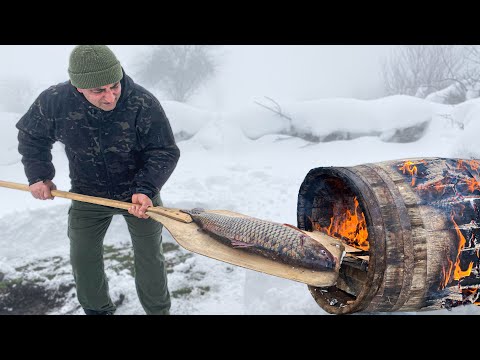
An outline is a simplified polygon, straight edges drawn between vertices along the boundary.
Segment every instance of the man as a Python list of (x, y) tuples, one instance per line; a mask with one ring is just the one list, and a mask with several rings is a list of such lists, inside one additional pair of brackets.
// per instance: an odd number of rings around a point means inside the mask
[(134, 205), (127, 211), (73, 200), (69, 210), (68, 225), (68, 236), (70, 240), (70, 258), (77, 291), (77, 299), (87, 315), (112, 315), (116, 308), (109, 295), (108, 285), (104, 270), (103, 253), (103, 239), (114, 215), (123, 215), (127, 223), (134, 249), (135, 279), (137, 293), (141, 304), (147, 314), (169, 314), (171, 304), (162, 247), (161, 224), (149, 218), (145, 213), (149, 206), (161, 206), (160, 190), (175, 169), (180, 153), (176, 145), (169, 122), (158, 100), (150, 93), (127, 76), (115, 55), (106, 45), (82, 45), (74, 47), (69, 59), (69, 81), (52, 86), (41, 93), (24, 116), (17, 122), (19, 149), (32, 196), (40, 200), (54, 199), (50, 191), (57, 188), (52, 181), (55, 174), (51, 152), (53, 142), (63, 142), (69, 163), (72, 192), (128, 202)]

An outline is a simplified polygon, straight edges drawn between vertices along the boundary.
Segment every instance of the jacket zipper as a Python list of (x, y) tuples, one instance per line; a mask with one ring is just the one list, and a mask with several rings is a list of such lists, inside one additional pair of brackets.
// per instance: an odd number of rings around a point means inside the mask
[(110, 199), (112, 197), (111, 189), (112, 185), (111, 178), (108, 170), (108, 166), (106, 160), (103, 147), (102, 144), (102, 130), (103, 118), (103, 114), (100, 114), (99, 129), (99, 143), (100, 149), (105, 166), (105, 169), (107, 177), (108, 186), (107, 187), (107, 191)]

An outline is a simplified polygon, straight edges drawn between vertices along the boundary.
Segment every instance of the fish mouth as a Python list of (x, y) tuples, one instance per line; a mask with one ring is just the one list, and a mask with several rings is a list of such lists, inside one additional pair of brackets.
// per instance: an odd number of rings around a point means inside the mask
[(334, 260), (328, 259), (327, 258), (325, 267), (329, 269), (334, 269), (336, 265), (336, 261)]
[(336, 265), (336, 261), (335, 260), (327, 259), (322, 260), (319, 264), (317, 262), (317, 266), (316, 266), (318, 270), (327, 270), (334, 269)]
[(327, 257), (325, 260), (325, 267), (329, 269), (334, 269), (336, 268), (338, 263), (338, 258), (335, 256), (334, 255)]
[(317, 258), (315, 259), (309, 259), (302, 264), (306, 267), (308, 267), (318, 271), (323, 271), (328, 270), (335, 269), (337, 263), (335, 259), (326, 258), (322, 258), (322, 259)]

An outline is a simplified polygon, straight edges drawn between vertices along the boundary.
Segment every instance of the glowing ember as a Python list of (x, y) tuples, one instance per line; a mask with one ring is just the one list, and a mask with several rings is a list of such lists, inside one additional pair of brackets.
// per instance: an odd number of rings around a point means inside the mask
[(421, 191), (433, 191), (437, 193), (440, 195), (444, 194), (447, 189), (447, 188), (451, 188), (453, 186), (448, 178), (443, 178), (443, 179), (430, 183), (417, 185), (416, 189), (420, 190)]
[(474, 288), (476, 289), (469, 289), (471, 290), (469, 294), (468, 295), (475, 299), (473, 303), (478, 306), (480, 306), (480, 298), (478, 292), (478, 288)]
[(474, 288), (466, 288), (462, 289), (462, 295), (464, 303), (472, 303), (477, 306), (480, 305), (480, 295), (478, 291), (478, 287)]
[(465, 164), (465, 163), (469, 165), (472, 170), (476, 171), (478, 170), (480, 166), (480, 162), (476, 160), (471, 160), (467, 161), (463, 160), (458, 160), (457, 167), (457, 169), (464, 170), (468, 170)]
[(471, 179), (467, 179), (465, 180), (468, 186), (468, 190), (473, 193), (476, 190), (480, 190), (480, 184), (476, 179), (472, 178)]
[(330, 225), (327, 227), (323, 227), (317, 226), (317, 230), (321, 231), (330, 236), (338, 238), (347, 241), (348, 245), (367, 251), (369, 248), (368, 237), (368, 233), (365, 216), (359, 208), (359, 203), (356, 197), (353, 199), (354, 205), (353, 212), (345, 207), (334, 204), (333, 211), (334, 215), (330, 220)]

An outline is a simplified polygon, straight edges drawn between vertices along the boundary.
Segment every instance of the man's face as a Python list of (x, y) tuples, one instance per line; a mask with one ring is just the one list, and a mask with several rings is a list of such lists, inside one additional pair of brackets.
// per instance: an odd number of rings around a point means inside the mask
[(111, 84), (96, 88), (88, 89), (83, 89), (77, 88), (78, 91), (83, 94), (88, 101), (95, 106), (105, 111), (110, 111), (114, 109), (121, 94), (121, 82), (116, 82), (118, 83)]

